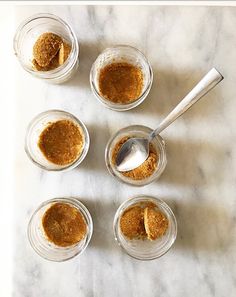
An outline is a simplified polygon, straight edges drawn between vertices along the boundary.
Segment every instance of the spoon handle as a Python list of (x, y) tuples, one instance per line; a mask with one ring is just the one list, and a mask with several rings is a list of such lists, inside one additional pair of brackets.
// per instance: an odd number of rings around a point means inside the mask
[(185, 112), (195, 103), (200, 99), (220, 82), (224, 77), (214, 68), (212, 68), (201, 80), (184, 98), (167, 116), (160, 124), (157, 129), (152, 132), (149, 139), (151, 140), (153, 138), (161, 132), (179, 117)]

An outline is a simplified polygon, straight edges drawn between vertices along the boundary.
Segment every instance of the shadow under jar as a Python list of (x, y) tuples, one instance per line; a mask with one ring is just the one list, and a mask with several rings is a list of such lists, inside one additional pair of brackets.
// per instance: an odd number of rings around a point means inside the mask
[[(83, 161), (87, 154), (89, 148), (90, 140), (88, 131), (85, 125), (77, 118), (71, 114), (67, 112), (59, 110), (49, 110), (38, 115), (31, 121), (27, 129), (25, 140), (25, 150), (28, 156), (32, 162), (41, 168), (50, 171), (63, 171), (75, 168), (77, 166)], [(47, 159), (44, 153), (40, 150), (39, 143), (40, 137), (47, 127), (52, 124), (64, 120), (69, 122), (76, 126), (79, 130), (82, 137), (82, 146), (80, 152), (72, 162), (67, 164), (59, 165), (52, 162)]]
[[(74, 32), (70, 26), (64, 21), (60, 18), (52, 14), (36, 14), (25, 20), (18, 28), (15, 34), (14, 39), (14, 50), (17, 57), (22, 67), (29, 73), (35, 77), (39, 78), (51, 83), (57, 84), (62, 83), (70, 79), (76, 71), (78, 67), (79, 46), (77, 38)], [(33, 48), (35, 43), (39, 36), (47, 32), (54, 33), (62, 38), (66, 43), (70, 45), (71, 49), (68, 57), (62, 65), (52, 70), (44, 71), (39, 71), (34, 68), (32, 63), (33, 57)]]
[[(105, 154), (105, 160), (107, 168), (110, 174), (121, 182), (135, 186), (144, 186), (152, 182), (160, 177), (165, 168), (167, 163), (166, 154), (165, 144), (163, 139), (159, 135), (154, 138), (151, 143), (151, 151), (155, 158), (149, 158), (141, 166), (133, 170), (126, 172), (118, 172), (115, 161), (116, 151), (118, 152), (117, 146), (123, 139), (125, 140), (129, 138), (136, 137), (147, 137), (153, 130), (145, 126), (137, 125), (132, 125), (134, 126), (129, 126), (120, 130), (114, 135), (110, 139), (106, 147)], [(152, 171), (148, 172), (151, 166)]]
[[(105, 106), (113, 110), (120, 111), (124, 111), (129, 110), (137, 106), (143, 102), (147, 96), (151, 88), (153, 80), (153, 72), (150, 64), (144, 54), (137, 49), (133, 47), (126, 45), (120, 45), (105, 49), (97, 58), (92, 67), (90, 73), (90, 83), (93, 93), (100, 102)], [(121, 69), (123, 64), (134, 69), (132, 69), (134, 75), (130, 79), (132, 85), (134, 82), (134, 86), (127, 85), (127, 81), (129, 81), (129, 72), (123, 73), (119, 73), (116, 75), (113, 70), (113, 77), (110, 82), (111, 92), (113, 91), (118, 92), (118, 90), (123, 90), (128, 89), (129, 92), (129, 86), (134, 90), (138, 88), (137, 81), (140, 77), (135, 77), (135, 70), (140, 71), (136, 75), (142, 77), (142, 84), (140, 88), (141, 90), (137, 97), (129, 102), (113, 102), (104, 96), (101, 90), (100, 83), (101, 75), (108, 66), (112, 67), (112, 65), (118, 65)], [(122, 91), (119, 96), (121, 101), (122, 101)], [(122, 82), (126, 85), (122, 89)], [(121, 84), (118, 88), (117, 83)], [(107, 77), (109, 74), (107, 72)]]
[[(92, 236), (93, 230), (93, 224), (91, 216), (87, 208), (78, 200), (74, 198), (57, 198), (46, 201), (39, 206), (33, 214), (29, 222), (28, 227), (28, 238), (31, 245), (37, 254), (44, 258), (48, 260), (53, 261), (59, 262), (68, 260), (83, 252), (88, 245)], [(43, 227), (43, 218), (48, 209), (57, 203), (69, 205), (70, 207), (74, 208), (81, 214), (86, 225), (86, 230), (84, 236), (80, 241), (75, 244), (63, 247), (55, 244), (48, 239)]]
[[(139, 260), (153, 260), (158, 258), (162, 256), (169, 251), (175, 241), (177, 234), (177, 224), (176, 219), (172, 211), (168, 205), (163, 201), (155, 197), (147, 196), (142, 195), (142, 196), (135, 197), (128, 200), (121, 204), (116, 213), (114, 218), (113, 227), (115, 238), (120, 247), (122, 247), (125, 252), (132, 257)], [(154, 240), (150, 240), (146, 238), (132, 239), (126, 237), (123, 233), (121, 229), (121, 219), (124, 213), (131, 208), (140, 205), (146, 205), (152, 204), (164, 215), (168, 222), (168, 227), (163, 235)]]

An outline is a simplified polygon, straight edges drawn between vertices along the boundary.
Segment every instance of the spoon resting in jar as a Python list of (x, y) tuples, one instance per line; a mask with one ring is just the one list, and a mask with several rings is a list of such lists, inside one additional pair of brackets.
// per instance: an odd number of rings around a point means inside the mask
[(147, 138), (131, 138), (126, 141), (121, 147), (118, 153), (116, 158), (116, 162), (117, 170), (121, 172), (129, 171), (134, 169), (141, 165), (149, 156), (149, 145), (152, 140), (172, 123), (185, 112), (195, 103), (200, 99), (218, 84), (224, 77), (213, 67), (201, 80), (184, 98), (164, 119), (159, 125), (158, 128), (152, 131)]

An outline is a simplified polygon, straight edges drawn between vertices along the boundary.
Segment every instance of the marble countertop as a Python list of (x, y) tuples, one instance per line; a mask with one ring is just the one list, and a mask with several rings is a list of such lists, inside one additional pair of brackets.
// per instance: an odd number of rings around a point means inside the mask
[[(15, 174), (14, 283), (14, 297), (92, 297), (109, 297), (132, 296), (137, 297), (200, 296), (235, 297), (236, 287), (236, 152), (235, 148), (236, 132), (236, 67), (236, 7), (118, 6), (15, 6), (15, 26), (34, 13), (47, 12), (56, 14), (72, 25), (80, 41), (80, 63), (79, 70), (75, 77), (64, 85), (49, 85), (26, 74), (15, 59), (17, 113), (16, 118), (17, 126)], [(132, 124), (141, 124), (154, 128), (208, 70), (213, 66), (219, 69), (225, 77), (224, 81), (180, 119), (162, 134), (167, 144), (168, 165), (160, 179), (145, 187), (137, 188), (119, 183), (106, 170), (104, 159), (104, 150), (109, 137), (119, 129)], [(93, 216), (94, 232), (90, 244), (82, 255), (64, 263), (53, 263), (40, 258), (29, 245), (26, 232), (29, 218), (37, 206), (46, 199), (65, 196), (76, 196), (87, 206)], [(178, 222), (178, 235), (175, 245), (166, 255), (155, 261), (143, 262), (131, 258), (118, 247), (113, 237), (112, 224), (116, 209), (125, 200), (138, 194), (153, 195), (162, 199), (172, 207)], [(89, 71), (94, 60), (103, 49), (114, 44), (127, 44), (138, 47), (148, 58), (154, 70), (154, 84), (145, 102), (135, 109), (121, 113), (109, 110), (102, 106), (92, 94), (89, 83)], [(91, 136), (91, 147), (85, 160), (77, 169), (64, 173), (46, 172), (33, 165), (24, 153), (24, 139), (26, 126), (31, 119), (40, 112), (56, 108), (71, 112), (85, 123)]]

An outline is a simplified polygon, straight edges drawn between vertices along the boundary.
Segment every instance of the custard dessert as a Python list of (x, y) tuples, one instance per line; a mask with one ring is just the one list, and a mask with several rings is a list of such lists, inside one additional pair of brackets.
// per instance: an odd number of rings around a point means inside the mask
[(67, 247), (79, 243), (86, 235), (87, 230), (87, 226), (84, 217), (80, 211), (76, 207), (72, 206), (67, 203), (54, 203), (46, 210), (43, 216), (42, 221), (42, 225), (45, 235), (49, 241), (58, 246), (63, 247)]
[(143, 84), (144, 79), (143, 77), (143, 73), (140, 67), (131, 64), (126, 62), (114, 62), (107, 65), (100, 70), (99, 75), (98, 81), (99, 87), (99, 92), (101, 96), (113, 103), (122, 104), (126, 104), (131, 103), (137, 100), (141, 96), (143, 88)]
[(143, 202), (141, 203), (137, 203), (130, 207), (121, 215), (120, 220), (120, 229), (124, 236), (131, 240), (134, 239), (142, 239), (155, 240), (163, 236), (166, 232), (168, 228), (168, 220), (164, 213), (153, 203), (147, 202), (147, 203)]
[(33, 69), (37, 71), (49, 71), (55, 69), (60, 66), (64, 64), (68, 57), (71, 51), (71, 45), (69, 44), (56, 34), (49, 32), (47, 32), (40, 35), (36, 41), (33, 47), (33, 59), (32, 61)]
[(46, 159), (54, 164), (63, 166), (68, 165), (72, 163), (79, 158), (83, 150), (84, 144), (84, 136), (81, 128), (71, 120), (58, 120), (58, 121), (50, 123), (48, 125), (41, 133), (39, 137), (38, 146)]

